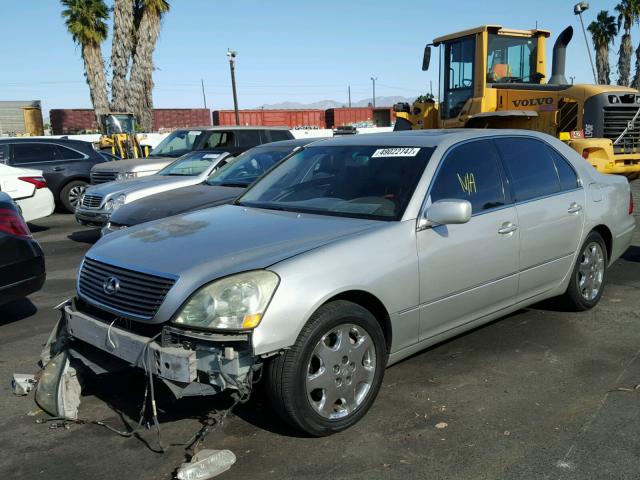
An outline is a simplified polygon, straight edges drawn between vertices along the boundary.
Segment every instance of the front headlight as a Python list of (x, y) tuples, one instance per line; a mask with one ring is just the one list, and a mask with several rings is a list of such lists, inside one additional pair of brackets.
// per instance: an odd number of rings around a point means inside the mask
[(173, 322), (180, 325), (190, 326), (208, 329), (223, 329), (238, 330), (255, 328), (259, 324), (266, 309), (279, 283), (279, 278), (275, 273), (264, 270), (258, 270), (238, 274), (215, 281), (203, 287), (193, 296), (179, 313)]
[(110, 199), (105, 203), (104, 208), (104, 209), (108, 211), (113, 210), (114, 206), (114, 202), (115, 203), (113, 199)]
[(114, 210), (124, 205), (126, 201), (126, 194), (121, 194), (114, 200), (113, 209)]

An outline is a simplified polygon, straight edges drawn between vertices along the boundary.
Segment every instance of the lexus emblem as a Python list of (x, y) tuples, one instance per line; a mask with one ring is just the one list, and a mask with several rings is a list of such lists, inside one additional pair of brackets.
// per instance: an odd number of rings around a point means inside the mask
[(108, 295), (113, 295), (117, 293), (120, 288), (120, 286), (119, 279), (115, 277), (108, 277), (103, 283), (103, 288), (104, 292)]

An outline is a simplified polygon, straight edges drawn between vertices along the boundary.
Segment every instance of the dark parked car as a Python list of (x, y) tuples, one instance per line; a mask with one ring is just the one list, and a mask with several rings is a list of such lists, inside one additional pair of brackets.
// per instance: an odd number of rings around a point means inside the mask
[(321, 139), (315, 138), (299, 139), (275, 142), (255, 147), (240, 155), (224, 167), (214, 173), (205, 181), (196, 185), (180, 188), (146, 197), (121, 207), (112, 214), (110, 221), (102, 230), (103, 235), (117, 230), (153, 220), (183, 213), (230, 203), (265, 172), (296, 149)]
[(147, 158), (129, 159), (97, 165), (91, 170), (91, 183), (98, 184), (115, 180), (123, 180), (151, 175), (156, 173), (179, 157), (192, 151), (199, 150), (211, 150), (228, 152), (231, 156), (236, 156), (251, 148), (266, 143), (277, 141), (293, 139), (291, 131), (284, 127), (265, 127), (231, 126), (229, 127), (197, 127), (175, 130), (166, 137), (152, 150)]
[(22, 298), (41, 289), (45, 279), (45, 270), (44, 255), (39, 245), (33, 238), (16, 205), (7, 194), (0, 192), (0, 305)]
[(42, 170), (44, 176), (57, 204), (72, 213), (84, 189), (90, 181), (90, 170), (95, 164), (105, 162), (105, 157), (95, 150), (91, 143), (76, 140), (49, 138), (9, 138), (0, 140), (0, 162), (13, 166)]

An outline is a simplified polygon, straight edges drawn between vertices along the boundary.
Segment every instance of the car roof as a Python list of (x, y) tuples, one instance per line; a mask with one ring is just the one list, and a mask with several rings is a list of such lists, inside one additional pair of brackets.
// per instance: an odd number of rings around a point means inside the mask
[(283, 126), (274, 127), (268, 126), (263, 126), (234, 125), (230, 126), (198, 126), (178, 128), (173, 131), (190, 131), (194, 130), (215, 131), (244, 130), (267, 130), (290, 131), (289, 127)]
[(327, 139), (332, 137), (308, 137), (304, 138), (301, 138), (286, 140), (265, 143), (258, 145), (252, 148), (269, 147), (291, 147), (304, 146), (314, 142)]
[(72, 139), (68, 139), (53, 137), (5, 137), (0, 139), (0, 143), (54, 143), (64, 145), (73, 145), (77, 147), (91, 145), (91, 142), (80, 140)]

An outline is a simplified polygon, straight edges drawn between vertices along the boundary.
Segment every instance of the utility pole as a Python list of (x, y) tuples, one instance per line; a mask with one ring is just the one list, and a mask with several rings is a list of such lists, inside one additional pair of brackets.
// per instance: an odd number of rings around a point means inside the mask
[(595, 67), (593, 61), (591, 53), (591, 48), (588, 41), (584, 25), (582, 16), (582, 12), (583, 12), (589, 9), (589, 3), (586, 1), (581, 1), (574, 6), (574, 14), (578, 15), (584, 36), (586, 46), (594, 78), (595, 84), (598, 84), (598, 80)]
[(351, 107), (351, 97), (350, 84), (348, 87), (348, 105), (350, 109)]
[(203, 102), (205, 110), (207, 108), (206, 97), (205, 92), (203, 79), (201, 79), (202, 90)]
[(373, 92), (372, 105), (375, 110), (376, 106), (375, 101), (376, 96), (375, 91), (375, 83), (377, 79), (377, 77), (371, 77), (372, 83)]
[(571, 81), (572, 86), (574, 84), (575, 76), (571, 76), (569, 77)]
[(239, 113), (238, 106), (236, 86), (235, 75), (235, 59), (237, 55), (237, 51), (228, 49), (227, 53), (228, 59), (229, 57), (230, 68), (232, 87), (234, 106), (235, 117), (236, 125), (240, 125)]

